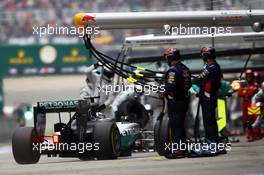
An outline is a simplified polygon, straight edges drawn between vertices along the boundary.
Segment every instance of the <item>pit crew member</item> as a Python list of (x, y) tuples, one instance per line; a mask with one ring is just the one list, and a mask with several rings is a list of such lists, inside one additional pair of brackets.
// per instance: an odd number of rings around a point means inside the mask
[[(164, 82), (165, 86), (165, 95), (167, 99), (168, 116), (169, 116), (171, 131), (172, 129), (172, 139), (173, 143), (180, 143), (178, 142), (186, 143), (186, 137), (185, 132), (184, 123), (190, 100), (189, 90), (191, 86), (191, 73), (188, 67), (184, 65), (181, 61), (181, 56), (179, 50), (175, 48), (171, 48), (164, 51), (164, 56), (167, 60), (168, 64), (170, 67), (166, 73)], [(168, 158), (181, 158), (186, 156), (186, 151), (180, 150), (175, 151), (177, 152), (170, 152)]]
[[(200, 88), (199, 95), (201, 106), (202, 108), (203, 120), (205, 131), (205, 136), (204, 141), (210, 143), (218, 143), (218, 129), (216, 117), (216, 112), (218, 93), (219, 88), (220, 88), (222, 76), (222, 72), (220, 66), (215, 59), (216, 59), (216, 55), (215, 50), (213, 47), (203, 47), (200, 51), (202, 58), (203, 56), (203, 60), (205, 63), (205, 65), (202, 72), (201, 72), (197, 78), (195, 78), (194, 82), (198, 84)], [(194, 154), (199, 154), (203, 155), (208, 154), (215, 154), (215, 152), (211, 152), (210, 150), (198, 150), (200, 151), (195, 151)]]
[(256, 116), (253, 115), (249, 116), (248, 113), (248, 109), (251, 105), (251, 102), (252, 98), (256, 93), (258, 89), (257, 85), (254, 80), (254, 74), (252, 70), (251, 69), (247, 69), (245, 72), (245, 77), (248, 84), (249, 85), (245, 88), (242, 88), (238, 90), (238, 96), (241, 97), (242, 97), (242, 108), (243, 122), (243, 126), (245, 130), (246, 128), (246, 135), (247, 141), (253, 141), (254, 139), (254, 133), (252, 127), (251, 129), (251, 124), (255, 122)]

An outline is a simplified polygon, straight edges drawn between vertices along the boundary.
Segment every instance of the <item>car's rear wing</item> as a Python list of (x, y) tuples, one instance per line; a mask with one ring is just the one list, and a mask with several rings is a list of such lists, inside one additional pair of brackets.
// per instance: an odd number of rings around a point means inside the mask
[(46, 101), (38, 102), (36, 106), (33, 108), (34, 112), (41, 113), (48, 113), (65, 112), (71, 112), (75, 111), (77, 104), (78, 106), (79, 100), (67, 100), (65, 101)]
[(75, 100), (55, 101), (45, 101), (37, 102), (37, 105), (33, 107), (34, 123), (34, 127), (39, 136), (43, 136), (45, 132), (46, 124), (46, 114), (49, 113), (58, 113), (59, 115), (59, 124), (56, 124), (54, 125), (55, 129), (55, 131), (59, 129), (56, 129), (56, 128), (61, 127), (61, 117), (60, 113), (66, 112), (69, 113), (69, 120), (71, 121), (72, 116), (71, 114), (72, 112), (76, 112), (79, 105), (80, 104), (89, 104), (91, 107), (96, 105), (95, 100), (96, 99), (101, 97), (98, 96), (96, 97), (88, 97), (84, 99), (80, 100)]
[(53, 113), (68, 112), (72, 112), (76, 111), (76, 106), (80, 103), (78, 102), (85, 101), (90, 101), (92, 104), (96, 98), (101, 98), (99, 97), (87, 97), (86, 99), (78, 100), (74, 100), (56, 101), (45, 101), (37, 102), (37, 105), (33, 107), (34, 113)]

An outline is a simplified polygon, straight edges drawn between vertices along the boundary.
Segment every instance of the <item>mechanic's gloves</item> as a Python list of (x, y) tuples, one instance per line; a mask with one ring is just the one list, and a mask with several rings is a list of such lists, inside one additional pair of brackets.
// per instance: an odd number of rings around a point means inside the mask
[(97, 109), (97, 111), (101, 111), (105, 109), (107, 107), (105, 106), (107, 105), (104, 104), (100, 105)]
[(175, 99), (174, 98), (174, 92), (172, 91), (168, 91), (167, 96), (168, 94), (168, 99), (171, 100)]

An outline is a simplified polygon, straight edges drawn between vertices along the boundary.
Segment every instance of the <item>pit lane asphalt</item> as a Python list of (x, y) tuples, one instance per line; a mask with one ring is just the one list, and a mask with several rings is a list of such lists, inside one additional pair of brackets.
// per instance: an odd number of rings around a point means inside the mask
[(75, 158), (49, 158), (46, 156), (42, 156), (38, 164), (28, 165), (20, 165), (16, 164), (12, 156), (11, 149), (7, 149), (4, 145), (6, 152), (0, 152), (0, 175), (47, 175), (45, 174), (54, 175), (70, 175), (74, 174), (83, 175), (159, 175), (173, 175), (177, 174), (182, 175), (254, 175), (264, 175), (264, 140), (250, 143), (243, 141), (239, 143), (232, 143), (232, 150), (228, 154), (207, 158), (188, 158), (173, 160), (169, 160), (162, 157), (157, 157), (155, 153), (134, 153), (132, 157), (126, 158), (121, 158), (117, 160), (97, 161), (81, 161)]

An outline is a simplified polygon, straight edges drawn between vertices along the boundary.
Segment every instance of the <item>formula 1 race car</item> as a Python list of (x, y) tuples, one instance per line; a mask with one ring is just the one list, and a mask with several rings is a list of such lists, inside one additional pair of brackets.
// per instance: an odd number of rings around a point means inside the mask
[[(20, 164), (30, 164), (39, 162), (40, 155), (45, 154), (49, 157), (77, 157), (82, 160), (99, 159), (115, 159), (120, 156), (130, 156), (135, 143), (142, 133), (142, 124), (136, 119), (139, 115), (128, 110), (127, 116), (121, 118), (123, 119), (108, 118), (98, 111), (98, 105), (93, 105), (94, 99), (100, 97), (90, 97), (84, 100), (52, 101), (37, 102), (37, 106), (33, 107), (34, 119), (34, 127), (21, 127), (17, 129), (13, 135), (12, 142), (12, 151), (16, 162)], [(59, 117), (59, 122), (54, 124), (54, 134), (50, 136), (45, 136), (45, 135), (47, 113), (58, 113)], [(63, 123), (61, 113), (69, 113), (69, 119), (68, 123)], [(140, 117), (142, 122), (142, 116), (148, 118), (147, 114), (142, 115), (141, 112)], [(132, 109), (134, 111), (138, 110)]]

